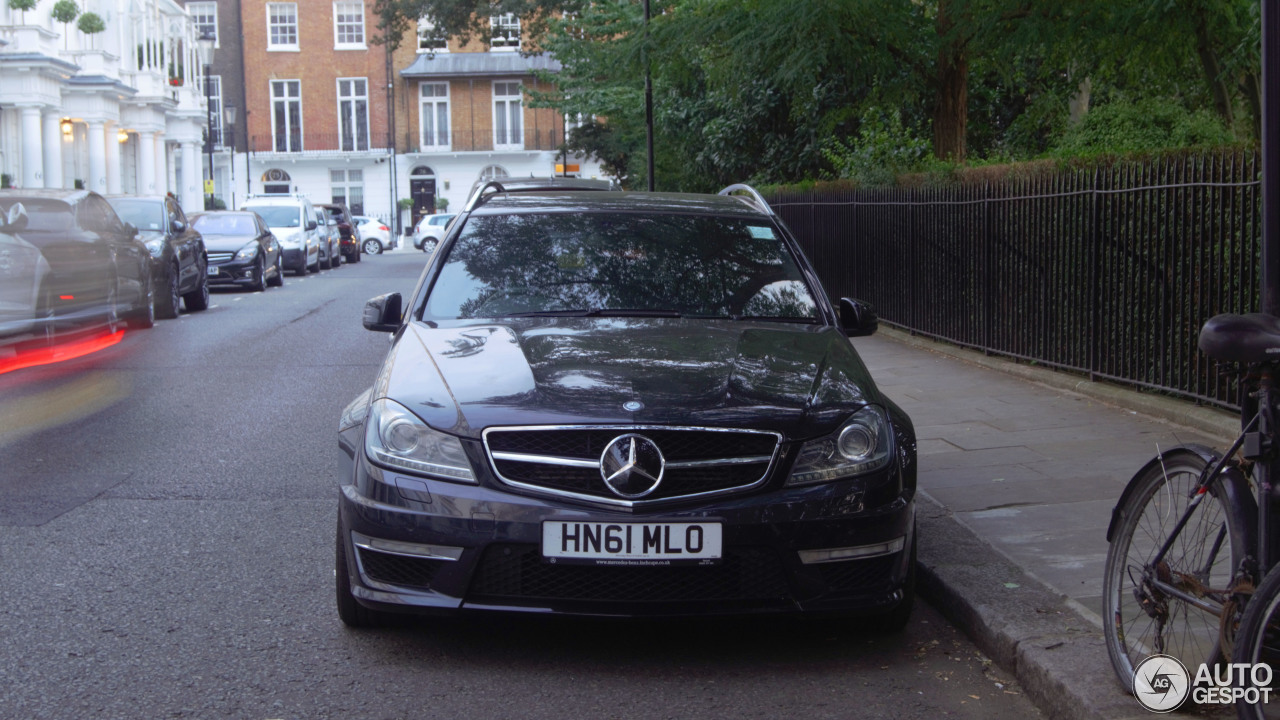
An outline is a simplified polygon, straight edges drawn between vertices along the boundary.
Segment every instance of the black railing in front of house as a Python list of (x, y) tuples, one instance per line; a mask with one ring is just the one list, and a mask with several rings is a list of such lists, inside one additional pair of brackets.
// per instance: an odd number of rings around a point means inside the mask
[(283, 133), (279, 135), (254, 135), (250, 137), (250, 152), (286, 154), (361, 152), (387, 152), (389, 145), (387, 132), (370, 132), (368, 133)]
[(876, 306), (882, 319), (916, 333), (990, 352), (1227, 407), (1236, 407), (1235, 388), (1197, 348), (1199, 326), (1216, 313), (1258, 311), (1260, 289), (1260, 159), (1251, 151), (1178, 156), (1048, 172), (1040, 177), (959, 187), (876, 190), (827, 189), (775, 192), (768, 200), (796, 234), (832, 295), (863, 298)]
[[(398, 153), (470, 152), (475, 151), (497, 152), (510, 151), (555, 151), (560, 149), (564, 139), (564, 129), (546, 129), (526, 128), (521, 132), (507, 132), (500, 135), (491, 130), (477, 131), (458, 131), (448, 134), (434, 134), (427, 139), (416, 133), (404, 133), (396, 149)], [(297, 133), (279, 135), (255, 135), (250, 138), (250, 152), (263, 153), (292, 154), (348, 152), (389, 152), (388, 133), (383, 132), (354, 137), (349, 135)]]

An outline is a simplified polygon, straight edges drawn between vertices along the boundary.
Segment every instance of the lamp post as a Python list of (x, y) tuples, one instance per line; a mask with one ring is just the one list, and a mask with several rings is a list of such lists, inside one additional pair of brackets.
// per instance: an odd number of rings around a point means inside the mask
[(228, 187), (231, 203), (228, 209), (234, 209), (236, 204), (234, 200), (235, 193), (234, 189), (235, 185), (234, 163), (235, 147), (235, 128), (237, 113), (237, 108), (229, 105), (221, 108), (225, 118), (225, 130), (223, 134), (223, 145), (230, 149), (229, 158), (229, 169), (230, 173)]
[(214, 146), (213, 129), (213, 113), (210, 76), (215, 47), (215, 36), (213, 32), (206, 30), (197, 41), (199, 52), (204, 69), (204, 85), (206, 104), (206, 152), (208, 160), (208, 186), (210, 191), (206, 193), (205, 204), (205, 209), (213, 209), (213, 200), (212, 185), (214, 177), (214, 171), (213, 150)]

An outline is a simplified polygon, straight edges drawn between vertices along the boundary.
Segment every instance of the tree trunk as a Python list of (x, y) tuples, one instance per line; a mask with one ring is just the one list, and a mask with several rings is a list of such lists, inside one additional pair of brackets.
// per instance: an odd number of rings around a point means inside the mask
[(1196, 32), (1197, 42), (1197, 51), (1208, 86), (1211, 92), (1216, 110), (1228, 129), (1234, 130), (1234, 120), (1231, 99), (1217, 55), (1213, 48), (1203, 12), (1199, 12), (1197, 20)]
[(1240, 84), (1250, 110), (1252, 138), (1256, 141), (1261, 142), (1262, 112), (1262, 96), (1260, 79), (1258, 75), (1252, 72), (1248, 72), (1243, 75)]
[(954, 24), (949, 13), (949, 2), (943, 0), (939, 5), (936, 27), (939, 43), (937, 86), (933, 121), (934, 153), (937, 158), (959, 162), (965, 160), (966, 152), (968, 69), (967, 56), (963, 42), (954, 36)]

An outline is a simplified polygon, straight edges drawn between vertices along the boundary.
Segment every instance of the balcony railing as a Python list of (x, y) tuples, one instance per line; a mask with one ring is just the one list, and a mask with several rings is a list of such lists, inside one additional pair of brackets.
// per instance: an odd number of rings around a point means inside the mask
[(255, 135), (250, 137), (250, 153), (260, 153), (303, 155), (354, 153), (386, 153), (389, 147), (388, 134), (384, 132), (374, 132), (366, 136), (332, 133), (293, 133), (286, 135)]
[(429, 139), (433, 142), (423, 143), (423, 139), (415, 132), (406, 133), (398, 147), (400, 152), (419, 153), (493, 151), (552, 151), (560, 149), (565, 137), (563, 129), (558, 128), (550, 130), (526, 128), (521, 136), (517, 135), (514, 143), (497, 143), (496, 135), (492, 130), (474, 131), (455, 131), (443, 137), (438, 134)]

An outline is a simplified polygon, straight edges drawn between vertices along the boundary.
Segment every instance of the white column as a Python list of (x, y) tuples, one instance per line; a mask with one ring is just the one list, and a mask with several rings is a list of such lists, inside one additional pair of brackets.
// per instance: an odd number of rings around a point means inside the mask
[(43, 141), (42, 132), (41, 111), (39, 107), (21, 107), (22, 176), (21, 187), (31, 189), (44, 187), (42, 147)]
[(62, 140), (60, 124), (61, 118), (60, 113), (56, 111), (44, 115), (43, 122), (43, 146), (44, 188), (63, 188), (63, 173)]
[(87, 141), (89, 158), (89, 171), (86, 183), (86, 188), (99, 193), (106, 193), (106, 145), (105, 124), (101, 121), (88, 121)]
[(157, 187), (156, 178), (156, 137), (154, 132), (139, 131), (138, 136), (138, 146), (139, 150), (138, 165), (138, 193), (142, 195), (163, 194), (163, 190)]
[(122, 170), (120, 146), (118, 135), (119, 127), (118, 123), (110, 123), (105, 127), (106, 139), (106, 186), (108, 194), (120, 194), (122, 190)]
[(181, 147), (182, 159), (182, 174), (180, 198), (180, 203), (183, 211), (189, 213), (203, 211), (203, 199), (201, 183), (201, 172), (199, 146), (196, 142), (187, 141), (182, 143)]
[(172, 188), (168, 171), (168, 148), (163, 134), (156, 134), (155, 141), (154, 155), (155, 159), (155, 174), (156, 192), (163, 195), (169, 192)]

